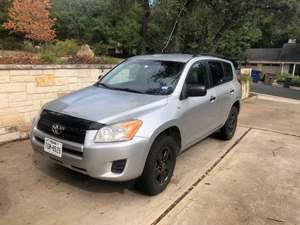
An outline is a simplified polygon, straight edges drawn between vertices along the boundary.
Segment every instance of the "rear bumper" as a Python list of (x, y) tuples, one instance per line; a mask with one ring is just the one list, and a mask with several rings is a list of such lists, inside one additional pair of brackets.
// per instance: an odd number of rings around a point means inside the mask
[[(130, 141), (125, 142), (107, 143), (94, 143), (94, 138), (96, 134), (96, 131), (87, 131), (85, 142), (83, 145), (54, 137), (43, 132), (34, 127), (31, 133), (30, 138), (32, 146), (35, 152), (40, 154), (63, 166), (92, 177), (104, 180), (117, 181), (124, 181), (134, 179), (140, 176), (143, 170), (148, 153), (148, 139), (144, 138), (136, 137)], [(44, 147), (43, 143), (46, 136), (47, 137), (60, 142), (63, 144), (63, 152), (61, 158), (51, 155), (44, 151)], [(112, 172), (112, 163), (119, 160), (126, 160), (125, 167), (121, 173)]]

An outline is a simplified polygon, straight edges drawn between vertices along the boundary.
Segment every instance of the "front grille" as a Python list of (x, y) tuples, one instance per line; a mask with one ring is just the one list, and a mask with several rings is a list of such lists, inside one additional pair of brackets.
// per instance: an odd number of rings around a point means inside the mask
[[(40, 116), (39, 123), (38, 121), (37, 128), (40, 130), (48, 134), (56, 137), (62, 139), (74, 142), (84, 144), (85, 135), (87, 130), (97, 130), (103, 127), (104, 125), (100, 123), (79, 118), (56, 112), (48, 110), (43, 110)], [(53, 130), (53, 125), (58, 125), (64, 129), (60, 132), (56, 134)]]

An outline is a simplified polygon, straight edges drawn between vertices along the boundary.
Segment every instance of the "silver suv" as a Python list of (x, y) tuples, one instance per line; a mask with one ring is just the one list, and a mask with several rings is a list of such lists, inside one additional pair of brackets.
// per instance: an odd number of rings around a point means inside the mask
[(213, 133), (217, 133), (218, 137), (225, 140), (231, 139), (235, 133), (238, 115), (240, 110), (241, 87), (237, 79), (233, 65), (230, 61), (205, 55), (171, 54), (133, 56), (118, 65), (93, 85), (60, 98), (45, 105), (33, 123), (31, 138), (33, 149), (53, 161), (71, 169), (98, 179), (114, 181), (123, 181), (136, 179), (136, 187), (145, 193), (151, 195), (158, 194), (166, 188), (172, 176), (176, 161), (176, 157), (179, 153)]

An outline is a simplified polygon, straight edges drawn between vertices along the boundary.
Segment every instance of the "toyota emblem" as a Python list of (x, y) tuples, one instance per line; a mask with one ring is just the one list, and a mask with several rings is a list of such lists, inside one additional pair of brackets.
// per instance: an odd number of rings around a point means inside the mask
[(58, 135), (62, 134), (63, 130), (64, 132), (65, 127), (59, 124), (55, 123), (52, 125), (52, 130), (53, 134)]

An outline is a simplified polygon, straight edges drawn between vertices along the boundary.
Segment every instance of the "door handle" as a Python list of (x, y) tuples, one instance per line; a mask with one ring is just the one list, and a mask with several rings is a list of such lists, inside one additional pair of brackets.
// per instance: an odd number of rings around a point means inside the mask
[(234, 90), (232, 90), (234, 89), (230, 90), (230, 94), (234, 94)]
[(210, 102), (214, 102), (216, 99), (216, 97), (215, 96), (211, 96), (210, 98)]

